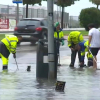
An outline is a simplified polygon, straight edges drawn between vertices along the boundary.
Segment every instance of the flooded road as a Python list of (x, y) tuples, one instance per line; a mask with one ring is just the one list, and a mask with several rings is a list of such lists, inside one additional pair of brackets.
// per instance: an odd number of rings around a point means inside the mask
[[(100, 100), (100, 70), (94, 71), (90, 68), (84, 68), (84, 70), (83, 71), (73, 70), (75, 69), (70, 69), (68, 65), (70, 63), (70, 49), (63, 47), (61, 49), (61, 62), (64, 57), (69, 57), (66, 59), (69, 59), (66, 63), (64, 62), (62, 66), (58, 67), (57, 80), (61, 81), (65, 81), (66, 83), (64, 92), (56, 92), (55, 89), (55, 81), (49, 81), (41, 79), (36, 79), (36, 47), (29, 47), (31, 46), (24, 47), (23, 45), (23, 49), (24, 48), (30, 49), (26, 51), (18, 51), (16, 60), (17, 59), (19, 70), (16, 70), (17, 68), (15, 61), (12, 57), (12, 55), (10, 55), (9, 60), (9, 70), (7, 73), (3, 73), (2, 71), (2, 67), (0, 67), (0, 100)], [(31, 71), (29, 72), (26, 71), (27, 67), (27, 66), (31, 66)], [(2, 66), (1, 59), (0, 60), (0, 66)], [(22, 47), (19, 47), (19, 49), (21, 48), (22, 50)], [(77, 67), (77, 63), (76, 61), (76, 65)], [(35, 48), (34, 50), (32, 49)]]

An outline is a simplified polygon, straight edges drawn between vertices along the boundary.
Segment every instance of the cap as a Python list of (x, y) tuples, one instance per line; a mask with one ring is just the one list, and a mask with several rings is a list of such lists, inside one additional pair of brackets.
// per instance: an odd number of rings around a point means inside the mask
[(56, 28), (59, 24), (59, 22), (56, 22), (55, 25)]

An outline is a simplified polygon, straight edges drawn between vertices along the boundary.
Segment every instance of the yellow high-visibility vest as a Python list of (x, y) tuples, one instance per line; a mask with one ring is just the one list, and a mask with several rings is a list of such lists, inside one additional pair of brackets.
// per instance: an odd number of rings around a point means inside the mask
[(59, 38), (63, 38), (64, 36), (63, 31), (61, 31), (59, 30), (57, 34), (56, 30), (54, 33), (54, 38), (58, 38), (58, 34), (59, 35)]
[(14, 53), (16, 53), (17, 44), (18, 40), (17, 36), (11, 35), (5, 35), (5, 38), (0, 41), (3, 42), (9, 51), (9, 52)]
[(72, 46), (72, 43), (77, 44), (80, 42), (82, 42), (84, 39), (82, 34), (80, 33), (82, 32), (77, 31), (74, 31), (70, 32), (70, 33), (68, 37), (68, 45), (69, 47)]

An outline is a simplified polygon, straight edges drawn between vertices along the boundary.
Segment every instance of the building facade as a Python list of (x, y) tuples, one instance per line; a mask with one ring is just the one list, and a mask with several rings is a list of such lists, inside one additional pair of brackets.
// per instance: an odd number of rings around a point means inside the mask
[[(2, 18), (7, 18), (11, 20), (12, 18), (12, 20), (16, 20), (17, 18), (16, 19), (17, 13), (17, 7), (13, 5), (1, 5), (0, 3), (0, 16), (2, 16)], [(30, 6), (29, 4), (28, 11), (28, 17), (31, 18), (47, 18), (47, 8), (42, 6)], [(72, 17), (74, 16), (69, 16), (69, 13), (65, 12), (64, 13), (63, 20), (64, 28), (71, 27), (80, 27), (79, 23), (78, 16)], [(19, 7), (19, 19), (26, 18), (26, 8), (24, 5), (23, 7)], [(57, 11), (54, 11), (54, 23), (58, 21), (61, 23), (61, 10)]]

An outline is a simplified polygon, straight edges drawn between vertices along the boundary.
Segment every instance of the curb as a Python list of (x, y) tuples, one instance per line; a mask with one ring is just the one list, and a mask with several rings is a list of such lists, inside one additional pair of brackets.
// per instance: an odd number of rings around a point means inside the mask
[(36, 49), (26, 49), (24, 50), (18, 49), (15, 51), (20, 52), (31, 51), (36, 51)]

